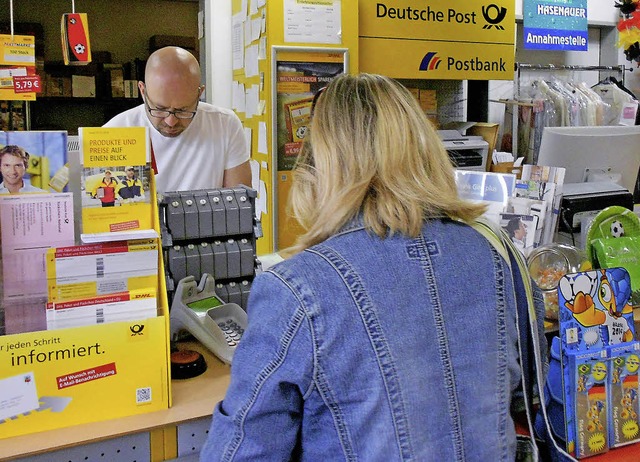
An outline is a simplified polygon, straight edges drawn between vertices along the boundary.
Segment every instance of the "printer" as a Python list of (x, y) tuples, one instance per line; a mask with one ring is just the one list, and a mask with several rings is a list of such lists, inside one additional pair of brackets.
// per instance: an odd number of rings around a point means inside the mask
[(450, 158), (453, 162), (457, 169), (479, 171), (486, 171), (486, 165), (487, 161), (489, 144), (480, 136), (468, 136), (462, 135), (458, 130), (439, 130), (438, 133)]

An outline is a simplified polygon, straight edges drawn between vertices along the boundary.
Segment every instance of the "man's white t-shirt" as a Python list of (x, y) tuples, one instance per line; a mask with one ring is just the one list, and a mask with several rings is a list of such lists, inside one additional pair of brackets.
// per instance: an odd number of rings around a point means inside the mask
[[(44, 190), (33, 186), (23, 181), (23, 186), (19, 189), (19, 193), (42, 192), (48, 192)], [(10, 193), (8, 189), (4, 184), (4, 182), (0, 182), (0, 194), (8, 194)]]
[(224, 170), (235, 167), (245, 162), (250, 158), (242, 125), (239, 119), (233, 111), (206, 103), (200, 102), (195, 116), (189, 125), (179, 136), (172, 138), (161, 135), (151, 124), (147, 116), (144, 104), (117, 115), (103, 126), (109, 127), (148, 126), (158, 172), (156, 176), (156, 187), (159, 192), (218, 188), (222, 187)]

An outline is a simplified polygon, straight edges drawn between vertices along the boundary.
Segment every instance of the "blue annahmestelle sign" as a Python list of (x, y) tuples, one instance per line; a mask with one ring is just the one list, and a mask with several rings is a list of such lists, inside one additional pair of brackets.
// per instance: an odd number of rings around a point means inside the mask
[(575, 51), (588, 51), (588, 41), (587, 0), (524, 0), (523, 9), (524, 43), (524, 49)]

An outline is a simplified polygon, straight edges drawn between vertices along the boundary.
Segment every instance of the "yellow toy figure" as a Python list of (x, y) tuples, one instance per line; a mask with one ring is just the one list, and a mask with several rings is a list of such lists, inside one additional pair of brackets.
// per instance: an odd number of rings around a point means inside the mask
[(604, 427), (603, 426), (600, 418), (600, 414), (605, 407), (603, 401), (595, 401), (591, 406), (587, 413), (587, 417), (589, 421), (587, 428), (589, 432), (593, 432), (597, 430), (603, 431)]
[(623, 409), (621, 412), (621, 417), (624, 419), (630, 418), (635, 420), (637, 418), (637, 414), (634, 408), (638, 392), (634, 389), (626, 389), (620, 403)]

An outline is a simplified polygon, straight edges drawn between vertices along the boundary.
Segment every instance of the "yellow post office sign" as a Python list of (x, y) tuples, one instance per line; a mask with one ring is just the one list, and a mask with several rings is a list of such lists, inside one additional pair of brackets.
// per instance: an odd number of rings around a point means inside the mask
[(438, 79), (465, 79), (476, 80), (513, 78), (515, 49), (515, 0), (507, 0), (385, 0), (379, 1), (359, 0), (359, 69), (363, 72), (378, 73), (397, 78)]
[(35, 40), (33, 36), (14, 35), (14, 36), (2, 34), (0, 37), (0, 65), (17, 66), (35, 66)]

